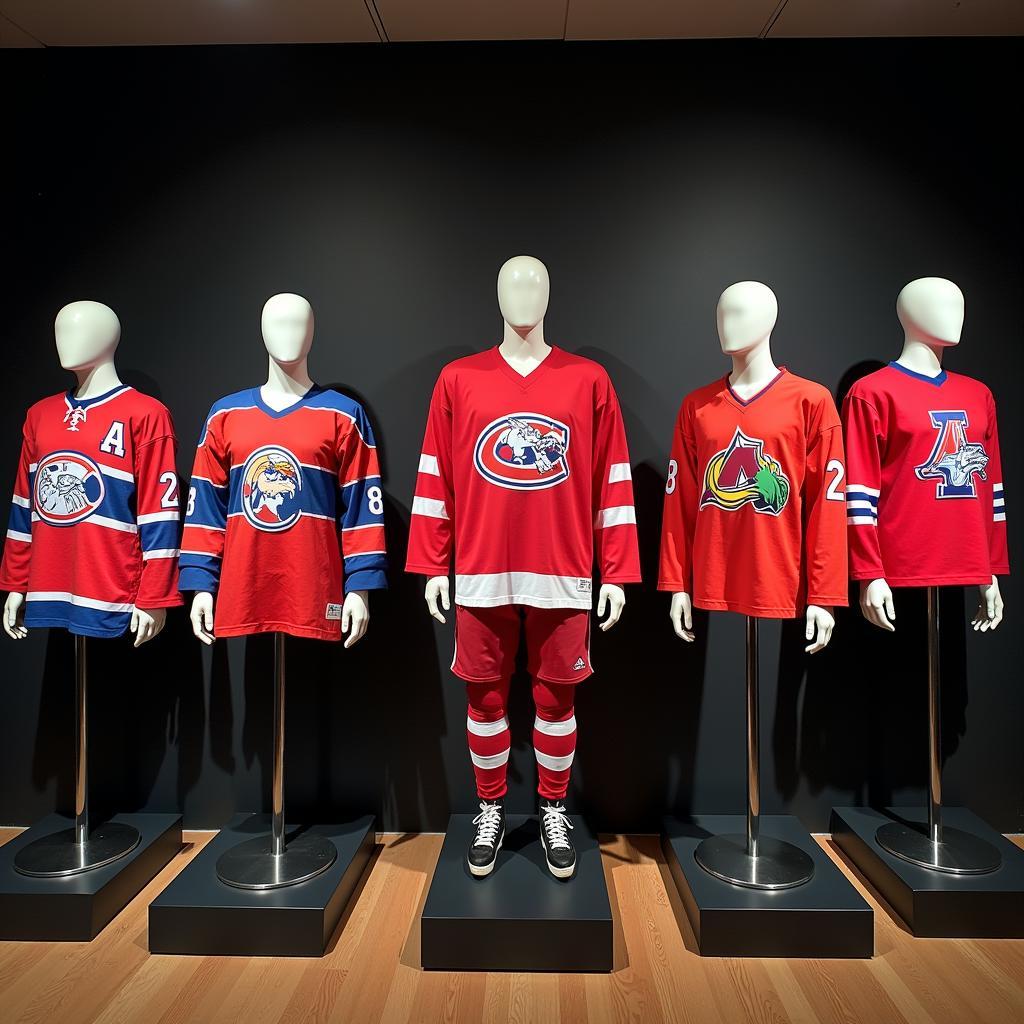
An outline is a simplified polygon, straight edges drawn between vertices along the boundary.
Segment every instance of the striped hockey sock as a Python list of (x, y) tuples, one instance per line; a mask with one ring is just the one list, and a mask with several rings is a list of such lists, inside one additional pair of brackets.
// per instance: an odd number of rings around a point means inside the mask
[(505, 795), (507, 790), (506, 777), (510, 746), (510, 732), (507, 718), (503, 711), (497, 717), (492, 713), (482, 712), (470, 706), (467, 720), (467, 738), (476, 781), (477, 793), (481, 799), (493, 800)]
[(552, 800), (564, 800), (567, 792), (576, 743), (576, 722), (572, 705), (565, 709), (561, 709), (554, 718), (547, 709), (538, 708), (534, 724), (533, 738), (538, 774), (538, 792), (542, 798)]

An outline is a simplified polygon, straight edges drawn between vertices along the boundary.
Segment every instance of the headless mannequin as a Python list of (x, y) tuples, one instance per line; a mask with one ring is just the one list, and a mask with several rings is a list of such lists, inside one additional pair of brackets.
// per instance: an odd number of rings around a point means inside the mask
[[(914, 372), (932, 377), (940, 375), (944, 350), (959, 344), (963, 327), (965, 303), (963, 293), (956, 284), (945, 279), (932, 277), (914, 280), (903, 288), (897, 299), (897, 314), (904, 331), (904, 345), (897, 362)], [(864, 618), (882, 629), (894, 631), (895, 610), (893, 593), (886, 580), (882, 578), (861, 583), (860, 604)], [(991, 583), (979, 586), (979, 606), (972, 621), (974, 631), (985, 632), (997, 628), (1003, 617), (1003, 603), (997, 578), (993, 575)]]
[[(547, 268), (540, 260), (529, 256), (517, 256), (506, 261), (499, 270), (497, 285), (498, 304), (504, 320), (503, 338), (498, 350), (507, 363), (520, 375), (526, 376), (544, 361), (552, 347), (544, 340), (543, 319), (549, 303), (550, 283)], [(613, 584), (603, 584), (600, 589), (597, 612), (599, 618), (609, 612), (600, 626), (602, 632), (610, 629), (620, 618), (625, 602), (625, 594), (622, 588)], [(425, 589), (425, 598), (429, 614), (441, 623), (447, 622), (441, 610), (450, 611), (450, 582), (447, 575), (428, 578)]]
[[(77, 385), (73, 393), (76, 399), (93, 399), (122, 385), (113, 361), (121, 333), (119, 320), (111, 308), (99, 302), (83, 300), (70, 303), (58, 312), (55, 322), (55, 337), (59, 360), (63, 369), (71, 371), (76, 377)], [(138, 647), (154, 637), (163, 629), (166, 618), (166, 608), (148, 609), (133, 608), (129, 630), (135, 635), (134, 647)], [(25, 597), (24, 593), (10, 593), (5, 603), (3, 619), (4, 631), (14, 639), (23, 639), (29, 633), (23, 622)]]
[[(260, 387), (261, 398), (268, 406), (278, 412), (296, 403), (315, 385), (308, 373), (308, 357), (314, 333), (314, 317), (310, 302), (297, 294), (283, 293), (268, 298), (262, 313), (262, 334), (269, 357), (268, 381)], [(344, 646), (349, 649), (365, 635), (369, 621), (367, 591), (351, 591), (346, 596), (342, 608), (341, 630), (347, 637)], [(194, 596), (190, 617), (194, 635), (207, 645), (213, 644), (214, 594), (200, 591)]]
[[(777, 298), (769, 287), (758, 282), (749, 281), (733, 284), (722, 293), (717, 308), (717, 322), (722, 352), (731, 358), (733, 367), (729, 379), (730, 387), (743, 399), (748, 399), (763, 389), (780, 373), (771, 356), (770, 337), (778, 316)], [(805, 637), (809, 643), (805, 651), (812, 654), (823, 649), (829, 642), (835, 622), (831, 608), (807, 605)], [(688, 642), (694, 642), (691, 596), (685, 592), (677, 592), (672, 595), (670, 614), (676, 635)]]

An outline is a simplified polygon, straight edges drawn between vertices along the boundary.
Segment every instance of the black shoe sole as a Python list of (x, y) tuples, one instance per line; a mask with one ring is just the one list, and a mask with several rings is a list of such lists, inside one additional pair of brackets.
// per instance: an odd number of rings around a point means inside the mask
[(493, 858), (486, 865), (475, 865), (467, 859), (467, 864), (472, 875), (479, 878), (488, 876), (494, 869), (496, 862), (498, 853), (502, 846), (504, 836), (498, 841)]

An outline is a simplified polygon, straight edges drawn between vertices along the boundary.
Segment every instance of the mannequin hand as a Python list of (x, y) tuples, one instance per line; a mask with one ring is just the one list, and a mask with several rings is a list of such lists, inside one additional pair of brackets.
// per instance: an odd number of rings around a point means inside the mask
[(979, 606), (972, 622), (973, 630), (982, 632), (995, 630), (1002, 620), (1004, 607), (997, 578), (993, 575), (991, 584), (979, 586)]
[(138, 647), (157, 636), (163, 630), (166, 620), (166, 608), (160, 608), (149, 610), (133, 608), (130, 625), (130, 631), (135, 635), (134, 648)]
[(805, 653), (811, 654), (816, 653), (828, 645), (835, 623), (832, 608), (808, 605), (806, 611), (806, 622), (805, 637), (810, 643), (805, 649)]
[(206, 592), (197, 592), (194, 597), (190, 613), (190, 619), (195, 636), (207, 645), (212, 645), (215, 638), (213, 633), (214, 613), (214, 599), (213, 594)]
[(449, 578), (444, 576), (428, 578), (425, 589), (425, 597), (429, 614), (443, 625), (447, 621), (438, 606), (439, 601), (444, 611), (450, 610), (449, 592)]
[(873, 581), (861, 581), (860, 605), (863, 616), (870, 622), (879, 627), (888, 631), (896, 631), (893, 622), (895, 615), (893, 594), (886, 580), (881, 578)]
[(687, 642), (692, 643), (695, 639), (692, 621), (692, 605), (690, 595), (684, 592), (674, 592), (671, 599), (670, 615), (675, 635)]
[(597, 613), (599, 619), (603, 616), (607, 607), (608, 615), (600, 625), (600, 629), (605, 632), (617, 623), (621, 615), (625, 602), (625, 595), (622, 588), (613, 584), (603, 584), (600, 589)]
[(358, 642), (366, 633), (370, 617), (367, 590), (349, 592), (345, 599), (342, 612), (341, 627), (342, 634), (348, 634), (344, 646), (347, 650)]
[(3, 615), (3, 629), (13, 639), (23, 639), (28, 635), (28, 631), (23, 622), (24, 616), (25, 594), (11, 592), (8, 596), (4, 606)]

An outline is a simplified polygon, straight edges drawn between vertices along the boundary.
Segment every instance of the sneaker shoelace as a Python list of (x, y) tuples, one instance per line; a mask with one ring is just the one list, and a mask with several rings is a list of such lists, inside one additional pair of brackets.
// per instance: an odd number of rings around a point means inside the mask
[(558, 804), (550, 804), (543, 807), (543, 819), (542, 824), (550, 849), (565, 849), (570, 847), (567, 830), (574, 827), (569, 819), (565, 806)]
[(501, 825), (501, 810), (500, 805), (480, 802), (480, 813), (474, 818), (472, 823), (478, 826), (474, 846), (484, 845), (493, 847)]

